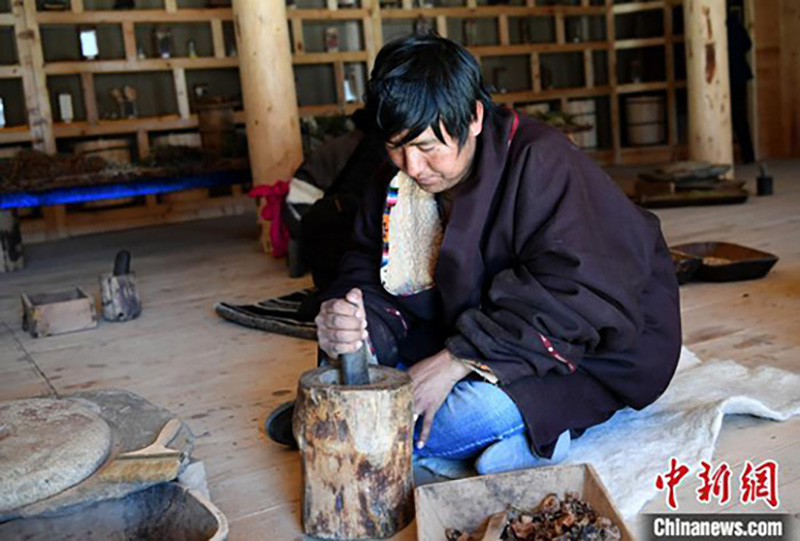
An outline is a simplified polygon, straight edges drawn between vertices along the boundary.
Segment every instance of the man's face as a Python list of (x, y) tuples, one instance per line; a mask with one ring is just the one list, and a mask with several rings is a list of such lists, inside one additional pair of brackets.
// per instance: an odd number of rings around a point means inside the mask
[(441, 193), (455, 186), (469, 174), (475, 154), (477, 136), (481, 133), (483, 116), (483, 103), (477, 102), (476, 115), (469, 127), (468, 136), (463, 146), (459, 148), (457, 140), (452, 138), (443, 126), (439, 126), (446, 142), (441, 142), (436, 136), (433, 130), (430, 126), (416, 138), (401, 146), (396, 146), (393, 141), (401, 141), (406, 132), (400, 133), (387, 143), (386, 147), (390, 158), (397, 167), (416, 181), (419, 187), (428, 193)]

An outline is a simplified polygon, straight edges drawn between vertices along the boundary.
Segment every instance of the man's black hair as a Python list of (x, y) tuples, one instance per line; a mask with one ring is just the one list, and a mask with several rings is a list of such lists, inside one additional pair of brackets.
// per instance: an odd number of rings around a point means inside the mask
[(391, 41), (383, 47), (377, 56), (368, 86), (366, 101), (367, 108), (383, 141), (388, 141), (402, 132), (406, 132), (402, 139), (395, 142), (398, 146), (413, 140), (430, 126), (440, 141), (445, 142), (439, 125), (443, 125), (448, 134), (458, 141), (459, 148), (466, 142), (470, 123), (474, 120), (476, 113), (476, 102), (481, 100), (487, 113), (494, 106), (484, 86), (480, 68), (476, 60), (466, 49), (452, 41), (432, 34), (410, 36)]

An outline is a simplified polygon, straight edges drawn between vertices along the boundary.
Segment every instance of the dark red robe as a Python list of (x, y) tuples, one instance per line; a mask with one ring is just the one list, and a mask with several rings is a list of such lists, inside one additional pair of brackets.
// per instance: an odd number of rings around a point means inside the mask
[(478, 142), (474, 173), (457, 188), (434, 276), (436, 288), (410, 297), (394, 297), (382, 289), (379, 279), (382, 245), (382, 217), (387, 185), (397, 171), (387, 166), (370, 185), (354, 234), (355, 248), (343, 258), (340, 279), (325, 297), (341, 296), (353, 285), (364, 290), (370, 336), (382, 364), (411, 364), (447, 347), (456, 357), (484, 362), (500, 379), (499, 385), (516, 403), (526, 421), (535, 453), (549, 457), (557, 437), (568, 428), (575, 437), (627, 406), (642, 409), (663, 394), (676, 368), (681, 345), (678, 284), (657, 217), (631, 203), (606, 173), (558, 131), (524, 116), (509, 145), (513, 113), (503, 109), (487, 112)]

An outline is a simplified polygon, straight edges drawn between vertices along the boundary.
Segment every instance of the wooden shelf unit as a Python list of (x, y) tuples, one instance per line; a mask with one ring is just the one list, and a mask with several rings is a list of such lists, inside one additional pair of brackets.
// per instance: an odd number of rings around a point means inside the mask
[[(559, 101), (562, 109), (570, 99), (607, 98), (609, 103), (611, 141), (609, 146), (589, 153), (597, 160), (609, 164), (646, 163), (669, 160), (685, 154), (685, 148), (680, 146), (676, 91), (685, 87), (685, 81), (675, 78), (675, 44), (683, 42), (683, 37), (673, 35), (673, 8), (683, 5), (681, 0), (654, 1), (617, 4), (610, 0), (601, 5), (594, 5), (588, 0), (574, 6), (537, 6), (535, 0), (526, 0), (526, 6), (478, 6), (476, 0), (465, 0), (465, 6), (424, 8), (414, 7), (411, 0), (402, 0), (402, 8), (381, 8), (377, 0), (363, 0), (360, 8), (338, 8), (335, 0), (328, 0), (326, 9), (288, 9), (287, 14), (292, 32), (293, 60), (295, 64), (329, 64), (334, 66), (337, 104), (301, 107), (300, 115), (340, 114), (346, 110), (358, 108), (358, 104), (345, 104), (341, 89), (344, 62), (365, 62), (370, 70), (378, 50), (383, 44), (383, 22), (405, 20), (413, 21), (421, 17), (427, 18), (440, 35), (448, 36), (448, 19), (494, 19), (497, 26), (497, 44), (468, 46), (469, 51), (482, 62), (485, 57), (527, 56), (531, 80), (528, 90), (494, 94), (494, 100), (512, 106), (541, 102)], [(663, 145), (640, 147), (622, 146), (621, 99), (629, 94), (663, 93), (666, 97), (666, 139)], [(303, 24), (310, 21), (361, 21), (365, 45), (363, 50), (332, 53), (308, 53), (304, 44)], [(661, 48), (664, 52), (666, 77), (662, 80), (631, 83), (620, 83), (617, 72), (618, 50)], [(555, 53), (584, 53), (584, 85), (576, 88), (542, 88), (541, 61), (543, 55)], [(662, 11), (664, 24), (663, 35), (643, 38), (616, 39), (616, 16), (657, 10)], [(554, 23), (556, 40), (548, 43), (511, 43), (508, 19), (513, 17), (550, 17)], [(605, 41), (567, 42), (566, 22), (568, 17), (605, 17)], [(594, 51), (605, 51), (608, 83), (595, 84)]]
[[(477, 5), (476, 0), (466, 0), (463, 7), (414, 8), (411, 0), (402, 0), (402, 8), (381, 8), (378, 0), (363, 0), (359, 8), (338, 8), (336, 0), (328, 0), (326, 9), (286, 9), (292, 37), (293, 64), (297, 66), (326, 65), (333, 67), (336, 103), (299, 107), (302, 117), (351, 113), (360, 103), (346, 103), (343, 89), (345, 63), (363, 63), (369, 71), (383, 42), (383, 24), (393, 21), (428, 18), (440, 34), (447, 36), (449, 19), (495, 19), (498, 39), (496, 44), (469, 46), (469, 50), (481, 61), (488, 57), (527, 57), (531, 80), (528, 90), (494, 95), (496, 101), (510, 105), (555, 101), (565, 106), (569, 99), (607, 98), (610, 106), (611, 144), (595, 153), (599, 157), (612, 156), (611, 163), (622, 163), (620, 96), (637, 93), (664, 92), (667, 98), (667, 145), (677, 146), (679, 140), (675, 93), (686, 84), (675, 79), (674, 45), (682, 41), (682, 36), (673, 36), (672, 11), (682, 0), (651, 1), (616, 4), (611, 0), (600, 6), (586, 0), (575, 6), (537, 6), (535, 0), (526, 0), (525, 6)], [(0, 143), (31, 141), (39, 148), (54, 150), (57, 138), (68, 137), (136, 133), (140, 143), (149, 139), (149, 131), (196, 128), (196, 118), (191, 114), (186, 86), (186, 71), (191, 70), (237, 68), (239, 59), (227, 56), (223, 23), (232, 21), (232, 10), (228, 8), (200, 9), (178, 9), (175, 0), (165, 0), (164, 9), (86, 11), (82, 0), (72, 0), (70, 12), (37, 12), (34, 0), (22, 0), (13, 13), (0, 14), (0, 25), (16, 25), (17, 29), (33, 31), (27, 44), (32, 63), (0, 67), (0, 77), (25, 77), (26, 65), (34, 73), (24, 85), (29, 111), (31, 102), (48, 102), (29, 118), (30, 127), (27, 131), (18, 127), (0, 130)], [(179, 115), (112, 121), (98, 119), (93, 74), (172, 72)], [(121, 25), (125, 58), (112, 60), (44, 62), (40, 31), (43, 25), (92, 25), (97, 24)], [(213, 56), (196, 58), (138, 59), (135, 28), (135, 24), (208, 23), (211, 27)], [(363, 38), (362, 50), (333, 52), (308, 52), (305, 45), (304, 24), (333, 22), (360, 21)], [(68, 124), (55, 123), (49, 110), (47, 75), (79, 75), (82, 83), (87, 120)], [(617, 53), (623, 50), (663, 47), (666, 64), (666, 80), (637, 83), (619, 83), (617, 75)], [(541, 63), (543, 55), (557, 53), (584, 53), (584, 85), (576, 88), (542, 88)], [(616, 40), (615, 20), (617, 16), (656, 10), (663, 11), (664, 36)], [(518, 17), (546, 17), (552, 19), (556, 40), (551, 43), (511, 43), (508, 20)], [(606, 17), (605, 41), (567, 42), (566, 22), (568, 17)], [(607, 56), (607, 83), (595, 84), (594, 53), (599, 51)], [(145, 143), (138, 153), (143, 158), (150, 149)], [(654, 147), (654, 155), (664, 154)], [(646, 157), (647, 151), (636, 154)]]
[[(26, 125), (7, 125), (0, 129), (0, 145), (5, 144), (9, 144), (26, 143), (30, 142), (33, 136), (30, 127)], [(15, 63), (0, 65), (0, 79), (7, 80), (15, 80), (22, 81), (25, 74), (21, 63), (22, 51), (18, 51), (18, 57)], [(18, 23), (18, 19), (15, 12), (2, 12), (0, 15), (0, 28), (10, 30), (16, 35), (24, 29)], [(5, 101), (5, 107), (9, 108), (9, 103)], [(6, 110), (6, 117), (8, 117), (8, 110)], [(23, 83), (23, 93), (25, 88)]]
[[(294, 66), (302, 67), (317, 65), (332, 67), (336, 102), (299, 107), (301, 117), (350, 114), (362, 104), (347, 102), (343, 91), (346, 64), (364, 63), (368, 73), (384, 41), (384, 26), (425, 17), (440, 35), (447, 36), (451, 19), (493, 20), (496, 42), (467, 47), (483, 65), (490, 57), (519, 57), (525, 59), (530, 79), (527, 89), (494, 94), (496, 101), (513, 106), (549, 102), (565, 107), (570, 100), (596, 98), (608, 106), (610, 144), (588, 153), (604, 164), (631, 164), (667, 161), (685, 155), (685, 147), (679, 147), (677, 93), (686, 83), (676, 79), (675, 44), (682, 43), (682, 36), (673, 35), (673, 10), (682, 0), (672, 0), (619, 4), (606, 0), (602, 5), (586, 0), (575, 6), (537, 6), (535, 0), (527, 0), (524, 6), (478, 6), (476, 0), (466, 0), (463, 7), (414, 8), (411, 0), (402, 0), (401, 8), (381, 8), (378, 0), (362, 0), (359, 8), (338, 8), (336, 0), (328, 0), (326, 9), (286, 9), (291, 33)], [(69, 12), (37, 12), (34, 0), (18, 0), (12, 4), (13, 13), (0, 14), (0, 25), (14, 26), (19, 56), (18, 64), (0, 66), (0, 78), (22, 79), (29, 126), (13, 126), (0, 130), (0, 144), (29, 143), (40, 150), (55, 152), (57, 139), (135, 134), (140, 159), (149, 153), (151, 132), (197, 129), (198, 123), (189, 106), (186, 73), (191, 70), (238, 68), (238, 58), (227, 56), (224, 24), (232, 23), (232, 9), (179, 9), (175, 0), (165, 0), (164, 9), (85, 11), (82, 0), (72, 0)], [(213, 199), (190, 193), (163, 200), (148, 195), (143, 206), (96, 211), (88, 214), (73, 213), (62, 205), (43, 209), (43, 218), (23, 221), (23, 230), (36, 241), (120, 227), (239, 212), (249, 203), (238, 192), (230, 196)], [(130, 74), (171, 72), (178, 105), (177, 114), (118, 120), (103, 120), (98, 115), (94, 78), (98, 74)], [(62, 25), (119, 25), (125, 57), (111, 60), (45, 62), (41, 28)], [(212, 56), (138, 59), (136, 24), (208, 23), (210, 30)], [(622, 100), (631, 94), (659, 93), (666, 96), (667, 139), (663, 145), (640, 147), (623, 147), (621, 118)], [(65, 123), (53, 122), (47, 76), (76, 76), (80, 79), (87, 120)], [(305, 43), (304, 26), (311, 24), (324, 29), (324, 23), (338, 24), (355, 20), (361, 25), (361, 45), (358, 50), (331, 52), (308, 51)], [(618, 55), (630, 50), (663, 48), (666, 76), (661, 80), (632, 83), (620, 81), (617, 73)], [(575, 87), (543, 88), (542, 61), (548, 54), (583, 54), (583, 84)], [(658, 10), (663, 13), (663, 35), (636, 38), (616, 39), (616, 17)], [(552, 22), (554, 39), (545, 43), (512, 43), (511, 20), (529, 17), (547, 18)], [(568, 41), (568, 19), (575, 17), (600, 17), (606, 39), (578, 42)], [(604, 54), (603, 67), (608, 76), (601, 81), (595, 72), (596, 53)], [(237, 123), (244, 123), (243, 111), (236, 114)]]

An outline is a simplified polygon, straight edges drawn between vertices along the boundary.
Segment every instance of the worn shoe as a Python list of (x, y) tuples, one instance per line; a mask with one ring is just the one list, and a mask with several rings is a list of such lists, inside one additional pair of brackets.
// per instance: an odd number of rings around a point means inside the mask
[(295, 402), (291, 401), (279, 405), (268, 417), (265, 422), (265, 430), (270, 439), (277, 443), (288, 446), (293, 449), (297, 449), (298, 445), (293, 434), (292, 425)]

